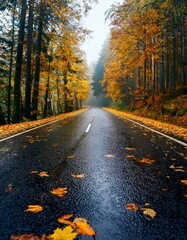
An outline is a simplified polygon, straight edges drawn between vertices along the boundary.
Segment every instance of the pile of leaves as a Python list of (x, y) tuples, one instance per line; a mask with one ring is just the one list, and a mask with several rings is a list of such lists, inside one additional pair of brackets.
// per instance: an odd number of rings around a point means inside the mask
[(34, 128), (45, 124), (48, 123), (58, 120), (62, 120), (68, 118), (73, 117), (78, 114), (79, 114), (87, 109), (80, 109), (82, 110), (73, 111), (75, 112), (61, 114), (56, 116), (50, 117), (44, 119), (33, 121), (29, 121), (21, 123), (15, 124), (9, 124), (0, 126), (0, 139), (2, 139), (9, 136)]

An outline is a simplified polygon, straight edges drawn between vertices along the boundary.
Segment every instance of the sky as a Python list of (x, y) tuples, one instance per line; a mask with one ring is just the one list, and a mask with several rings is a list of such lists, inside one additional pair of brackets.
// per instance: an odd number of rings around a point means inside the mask
[(118, 3), (122, 3), (124, 1), (120, 0), (99, 0), (98, 4), (93, 6), (92, 10), (88, 14), (87, 18), (84, 18), (83, 23), (85, 27), (92, 31), (92, 37), (85, 41), (81, 48), (86, 54), (86, 57), (88, 65), (90, 65), (93, 63), (97, 62), (97, 60), (99, 56), (100, 51), (104, 43), (104, 42), (109, 34), (109, 22), (105, 22), (105, 12), (109, 9), (112, 4)]

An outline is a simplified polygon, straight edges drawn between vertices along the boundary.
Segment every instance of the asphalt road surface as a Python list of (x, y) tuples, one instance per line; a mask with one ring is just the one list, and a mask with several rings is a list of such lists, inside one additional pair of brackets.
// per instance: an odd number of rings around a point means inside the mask
[[(13, 235), (17, 235), (33, 233), (40, 236), (44, 233), (50, 235), (57, 227), (64, 228), (63, 224), (58, 223), (57, 219), (65, 214), (73, 213), (73, 218), (80, 217), (88, 219), (90, 224), (97, 232), (96, 240), (187, 240), (187, 186), (180, 181), (187, 179), (186, 173), (187, 169), (186, 147), (137, 125), (119, 118), (104, 110), (97, 108), (91, 108), (69, 120), (63, 120), (10, 139), (0, 143), (0, 240), (8, 240)], [(135, 203), (141, 208), (152, 208), (157, 214), (153, 219), (143, 214), (143, 210), (132, 211), (125, 208), (128, 203)], [(51, 189), (66, 187), (69, 193), (61, 198), (50, 193)], [(35, 204), (43, 206), (43, 211), (38, 213), (25, 212), (27, 206)], [(37, 174), (31, 174), (32, 171), (46, 171), (50, 177), (41, 177)], [(70, 174), (85, 174), (85, 179), (73, 178)], [(91, 237), (79, 237), (76, 239), (94, 239)], [(155, 160), (148, 164), (145, 160)]]

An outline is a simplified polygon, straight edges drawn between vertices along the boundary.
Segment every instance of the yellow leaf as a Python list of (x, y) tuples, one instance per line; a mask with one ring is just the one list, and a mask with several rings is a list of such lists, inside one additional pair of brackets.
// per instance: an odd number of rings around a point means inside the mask
[(54, 234), (49, 235), (47, 238), (49, 240), (71, 240), (76, 239), (74, 238), (78, 235), (77, 234), (76, 232), (73, 232), (73, 228), (70, 226), (65, 227), (62, 231), (62, 229), (58, 228), (55, 231), (54, 229)]
[(129, 203), (124, 207), (128, 210), (133, 210), (134, 211), (139, 210), (139, 206), (133, 203)]
[(89, 225), (87, 220), (83, 218), (75, 218), (73, 222), (75, 224), (77, 231), (80, 235), (85, 235), (92, 236), (96, 235), (96, 233), (90, 225)]
[(187, 180), (181, 180), (181, 183), (185, 183), (183, 184), (187, 185)]
[(84, 174), (71, 174), (72, 177), (77, 178), (85, 178), (87, 176)]
[(62, 197), (67, 194), (68, 191), (67, 188), (58, 188), (54, 189), (50, 192), (53, 194), (59, 196), (57, 197)]
[(149, 217), (153, 219), (156, 215), (156, 213), (153, 209), (149, 208), (143, 208), (140, 210), (142, 210), (144, 215)]
[(35, 213), (39, 212), (43, 210), (43, 207), (39, 205), (29, 205), (27, 210), (24, 211), (27, 212), (31, 212)]
[(44, 171), (42, 172), (40, 172), (39, 175), (41, 177), (49, 177), (48, 173)]

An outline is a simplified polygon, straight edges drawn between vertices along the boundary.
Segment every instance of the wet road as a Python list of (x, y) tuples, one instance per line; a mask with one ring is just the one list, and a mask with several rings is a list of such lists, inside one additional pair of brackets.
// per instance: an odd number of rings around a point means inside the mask
[[(50, 234), (58, 227), (65, 227), (56, 220), (64, 214), (72, 213), (74, 217), (82, 217), (88, 219), (91, 225), (97, 232), (96, 240), (152, 240), (156, 239), (167, 240), (187, 240), (187, 186), (180, 181), (187, 179), (186, 173), (187, 167), (186, 149), (185, 147), (127, 121), (122, 120), (102, 109), (92, 108), (68, 121), (63, 120), (0, 143), (0, 240), (9, 240), (11, 235), (18, 235), (32, 233), (37, 235)], [(148, 220), (141, 211), (134, 211), (126, 210), (125, 206), (129, 203), (138, 204), (141, 208), (148, 207), (155, 210), (157, 214), (154, 219)], [(68, 187), (68, 194), (62, 198), (50, 194), (51, 189), (60, 187)], [(36, 204), (43, 206), (43, 211), (36, 214), (25, 212), (27, 205)], [(41, 177), (36, 174), (31, 174), (30, 171), (46, 171), (50, 177)], [(86, 174), (84, 179), (73, 178), (70, 174)], [(144, 159), (154, 160), (151, 165), (140, 161)], [(92, 239), (90, 236), (77, 239)]]

